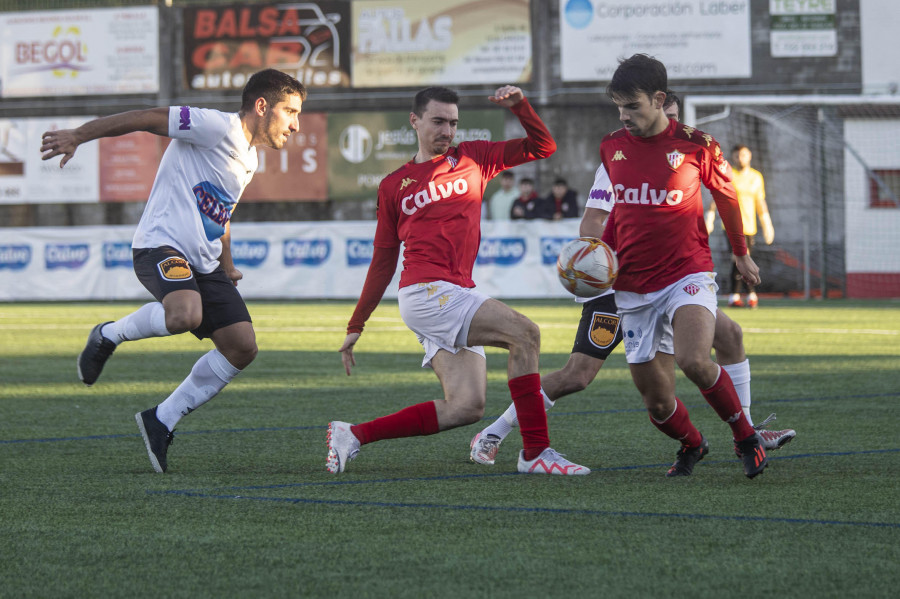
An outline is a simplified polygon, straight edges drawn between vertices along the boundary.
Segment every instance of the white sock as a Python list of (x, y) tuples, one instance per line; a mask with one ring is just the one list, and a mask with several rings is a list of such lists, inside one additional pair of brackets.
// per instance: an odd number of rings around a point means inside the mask
[(729, 375), (732, 381), (738, 396), (744, 413), (750, 425), (754, 426), (750, 414), (751, 396), (750, 383), (751, 377), (750, 370), (749, 359), (745, 359), (744, 361), (736, 364), (723, 365), (722, 367)]
[(168, 336), (172, 334), (165, 327), (165, 311), (162, 304), (157, 301), (143, 306), (136, 311), (117, 321), (108, 324), (101, 328), (101, 335), (118, 345), (123, 341), (135, 340), (154, 337)]
[[(498, 437), (502, 440), (511, 432), (514, 427), (518, 426), (517, 413), (514, 403), (511, 403), (505, 412), (496, 420), (483, 431), (485, 435), (494, 435)], [(545, 411), (548, 411), (555, 404), (541, 388), (541, 393), (544, 400)]]
[(230, 364), (227, 360), (218, 350), (214, 349), (205, 354), (195, 363), (190, 374), (172, 394), (157, 407), (157, 417), (171, 432), (181, 418), (205, 403), (217, 394), (241, 371)]

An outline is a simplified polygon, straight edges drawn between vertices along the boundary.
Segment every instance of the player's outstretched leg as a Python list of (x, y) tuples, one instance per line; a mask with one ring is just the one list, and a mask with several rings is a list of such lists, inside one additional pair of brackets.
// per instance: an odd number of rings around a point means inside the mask
[(344, 472), (346, 465), (358, 455), (360, 448), (360, 442), (350, 430), (351, 424), (346, 422), (334, 421), (329, 423), (326, 439), (328, 450), (326, 465), (328, 472), (335, 474)]
[(90, 331), (85, 347), (78, 357), (77, 364), (78, 377), (85, 385), (90, 386), (98, 379), (106, 362), (116, 349), (117, 344), (102, 335), (101, 329), (114, 321), (108, 321), (97, 325)]

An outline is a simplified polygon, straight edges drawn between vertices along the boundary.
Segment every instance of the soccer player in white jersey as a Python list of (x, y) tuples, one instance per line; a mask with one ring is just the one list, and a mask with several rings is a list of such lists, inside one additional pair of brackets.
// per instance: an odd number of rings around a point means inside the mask
[(139, 110), (98, 118), (75, 129), (44, 132), (41, 150), (44, 161), (61, 155), (60, 168), (72, 159), (78, 146), (91, 140), (142, 131), (173, 138), (161, 160), (151, 193), (132, 242), (134, 269), (141, 283), (157, 300), (116, 321), (95, 325), (77, 362), (79, 378), (88, 386), (94, 384), (111, 354), (121, 342), (190, 332), (199, 338), (210, 338), (216, 347), (197, 360), (187, 378), (162, 403), (135, 415), (153, 468), (161, 473), (167, 470), (167, 453), (175, 426), (181, 418), (211, 399), (252, 362), (258, 350), (249, 312), (236, 287), (243, 274), (233, 265), (230, 249), (230, 220), (235, 207), (258, 166), (256, 145), (281, 149), (291, 134), (299, 130), (299, 113), (308, 92), (298, 80), (275, 69), (266, 69), (251, 76), (244, 89), (239, 113), (180, 106)]
[(347, 335), (340, 349), (348, 376), (355, 361), (353, 351), (367, 320), (382, 298), (396, 268), (401, 242), (404, 246), (404, 267), (400, 279), (399, 308), (406, 325), (416, 334), (425, 351), (422, 367), (432, 367), (442, 386), (444, 398), (415, 404), (395, 413), (357, 425), (335, 420), (328, 425), (326, 468), (333, 473), (342, 473), (364, 444), (387, 439), (431, 434), (476, 422), (482, 417), (486, 399), (486, 363), (483, 345), (509, 349), (508, 385), (518, 412), (524, 449), (519, 454), (517, 469), (521, 473), (584, 475), (590, 470), (567, 460), (550, 447), (538, 367), (540, 332), (536, 324), (507, 306), (476, 291), (471, 275), (480, 242), (481, 205), (486, 184), (502, 170), (549, 156), (556, 150), (556, 143), (518, 86), (502, 86), (488, 100), (512, 111), (523, 126), (528, 137), (501, 142), (473, 141), (451, 146), (459, 122), (457, 93), (444, 87), (430, 87), (416, 94), (409, 122), (417, 135), (419, 148), (412, 160), (384, 179), (379, 187), (374, 252), (361, 295), (347, 328)]
[[(583, 307), (572, 351), (564, 367), (541, 377), (545, 408), (549, 410), (559, 398), (584, 390), (595, 379), (607, 358), (623, 339), (613, 290), (611, 289), (593, 298), (575, 298)], [(744, 350), (742, 328), (722, 311), (717, 309), (713, 347), (716, 352), (716, 362), (731, 376), (745, 415), (767, 451), (779, 449), (794, 438), (796, 433), (793, 429), (769, 430), (765, 428), (776, 417), (773, 413), (759, 425), (754, 425), (750, 413), (751, 398), (749, 361)], [(607, 217), (615, 204), (611, 182), (602, 164), (597, 170), (586, 204), (579, 232), (580, 236), (601, 238)], [(475, 435), (470, 444), (470, 459), (478, 464), (493, 465), (501, 443), (517, 424), (515, 404), (511, 404), (500, 417)], [(667, 90), (664, 111), (668, 118), (679, 121), (679, 99), (672, 90)], [(676, 471), (676, 475), (690, 475), (685, 469)]]

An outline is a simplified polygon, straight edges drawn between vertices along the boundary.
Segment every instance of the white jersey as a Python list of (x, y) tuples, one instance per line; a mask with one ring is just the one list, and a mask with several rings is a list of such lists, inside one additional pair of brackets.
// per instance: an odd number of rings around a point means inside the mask
[(133, 248), (152, 248), (168, 245), (183, 253), (193, 268), (202, 273), (209, 273), (217, 268), (222, 246), (220, 239), (236, 205), (258, 166), (257, 152), (246, 139), (238, 113), (225, 113), (215, 110), (183, 106), (169, 108), (168, 136), (174, 138), (164, 153), (145, 209), (133, 239)]
[[(604, 166), (601, 164), (595, 174), (595, 179), (586, 202), (585, 207), (603, 210), (608, 213), (612, 211), (615, 201), (612, 184)], [(597, 296), (590, 298), (575, 298), (578, 303), (584, 303), (614, 292), (611, 288)]]

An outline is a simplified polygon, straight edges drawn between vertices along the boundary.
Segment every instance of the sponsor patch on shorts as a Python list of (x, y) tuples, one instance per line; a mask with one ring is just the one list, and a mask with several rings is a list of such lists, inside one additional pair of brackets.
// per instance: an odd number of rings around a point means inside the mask
[(163, 279), (176, 281), (181, 280), (186, 280), (192, 278), (193, 274), (186, 259), (176, 256), (172, 256), (158, 263), (157, 267)]
[(614, 314), (595, 312), (591, 324), (590, 337), (591, 343), (600, 348), (607, 348), (616, 340), (616, 333), (619, 327), (620, 320), (618, 316)]

